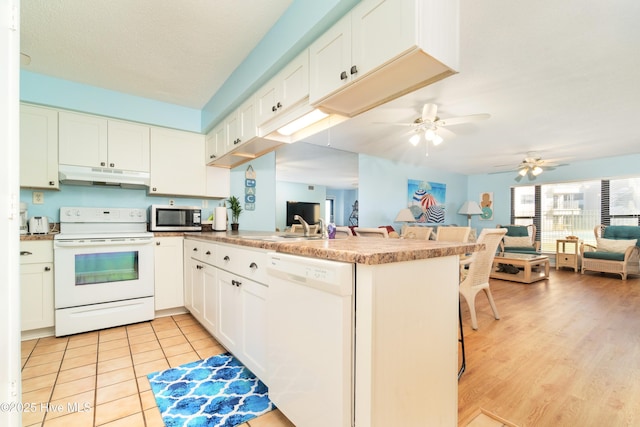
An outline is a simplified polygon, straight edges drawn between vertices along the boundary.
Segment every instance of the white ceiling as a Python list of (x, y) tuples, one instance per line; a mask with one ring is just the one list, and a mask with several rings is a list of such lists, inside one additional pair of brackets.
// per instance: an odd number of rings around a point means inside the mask
[[(532, 150), (546, 159), (562, 163), (640, 153), (640, 137), (633, 124), (640, 112), (640, 3), (636, 0), (585, 2), (581, 0), (461, 0), (461, 66), (458, 74), (356, 117), (304, 141), (325, 146), (471, 175), (511, 170)], [(22, 0), (22, 50), (33, 56), (30, 71), (200, 109), (292, 1)], [(424, 142), (416, 148), (408, 144), (404, 128), (383, 123), (413, 122), (425, 101), (438, 104), (441, 119), (475, 113), (491, 113), (491, 119), (449, 128), (456, 136), (431, 149), (427, 158)], [(306, 173), (309, 180), (321, 185), (327, 171), (279, 154), (293, 174), (297, 167)], [(288, 150), (301, 156), (302, 145)], [(317, 178), (309, 178), (313, 170), (321, 170)]]

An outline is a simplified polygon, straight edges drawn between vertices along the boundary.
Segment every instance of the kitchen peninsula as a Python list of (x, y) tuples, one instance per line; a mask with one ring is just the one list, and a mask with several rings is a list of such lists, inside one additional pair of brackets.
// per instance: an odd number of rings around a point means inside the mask
[[(194, 282), (191, 276), (208, 268), (198, 258), (196, 268), (188, 268), (187, 264), (198, 249), (212, 257), (211, 269), (224, 276), (232, 269), (221, 264), (240, 258), (247, 265), (245, 278), (266, 282), (263, 300), (267, 313), (274, 290), (269, 285), (270, 276), (266, 273), (280, 254), (295, 255), (301, 264), (308, 260), (320, 260), (341, 265), (350, 264), (352, 269), (346, 337), (347, 343), (343, 347), (345, 366), (343, 375), (345, 415), (331, 425), (364, 427), (369, 426), (409, 425), (449, 426), (457, 425), (458, 317), (459, 255), (482, 250), (482, 245), (395, 239), (356, 238), (325, 240), (285, 238), (281, 234), (245, 231), (238, 233), (217, 232), (185, 233), (185, 296), (198, 292), (187, 290)], [(240, 356), (230, 349), (272, 389), (273, 375), (283, 375), (282, 369), (275, 373), (267, 351), (255, 351), (256, 346), (251, 343), (253, 353)], [(304, 426), (324, 425), (317, 418), (334, 411), (326, 402), (304, 407), (317, 413), (301, 413), (299, 407), (290, 411), (273, 400), (294, 424)], [(263, 332), (248, 332), (240, 341), (246, 341), (253, 337), (271, 339), (272, 332), (288, 325), (270, 324), (254, 320), (252, 324)], [(206, 326), (214, 336), (226, 339), (224, 331), (224, 317), (217, 313), (216, 321)], [(331, 350), (311, 338), (301, 346), (309, 346), (313, 352), (330, 354)], [(323, 278), (324, 271), (298, 269), (290, 276), (300, 278), (301, 273), (311, 281), (316, 274)], [(308, 378), (307, 388), (316, 388), (323, 379)], [(283, 310), (299, 314), (304, 312), (295, 304)], [(204, 288), (201, 295), (212, 294), (223, 296), (224, 292), (219, 289), (213, 292)], [(322, 327), (332, 320), (319, 317), (314, 321)], [(228, 282), (239, 283), (253, 283), (240, 278)], [(297, 388), (291, 385), (288, 394), (297, 393)], [(264, 344), (271, 352), (279, 346)], [(301, 326), (302, 334), (313, 332)], [(263, 364), (259, 362), (262, 353), (266, 356)], [(212, 280), (221, 287), (225, 281)], [(218, 307), (224, 311), (224, 306), (217, 300)]]

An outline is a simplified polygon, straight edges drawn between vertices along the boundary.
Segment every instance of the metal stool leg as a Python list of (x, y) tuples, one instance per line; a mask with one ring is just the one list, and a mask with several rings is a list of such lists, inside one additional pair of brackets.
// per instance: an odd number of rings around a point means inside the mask
[(464, 343), (463, 327), (462, 323), (461, 308), (461, 304), (459, 299), (459, 320), (460, 336), (459, 341), (461, 344), (462, 355), (462, 359), (461, 366), (458, 373), (458, 381), (464, 372), (466, 368), (465, 348)]

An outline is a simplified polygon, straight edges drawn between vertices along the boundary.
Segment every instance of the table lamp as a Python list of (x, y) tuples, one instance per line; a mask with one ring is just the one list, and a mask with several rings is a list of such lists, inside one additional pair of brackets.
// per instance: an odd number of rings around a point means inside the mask
[(468, 221), (468, 226), (471, 227), (471, 215), (479, 215), (483, 213), (478, 203), (474, 201), (466, 201), (458, 211), (458, 215), (459, 214), (467, 215)]

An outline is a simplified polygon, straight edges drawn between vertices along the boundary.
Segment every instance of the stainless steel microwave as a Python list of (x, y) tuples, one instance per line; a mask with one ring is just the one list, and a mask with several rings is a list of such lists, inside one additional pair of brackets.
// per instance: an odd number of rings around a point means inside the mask
[(158, 205), (151, 205), (149, 211), (150, 231), (199, 231), (202, 229), (201, 222), (201, 211), (200, 207), (190, 206)]

